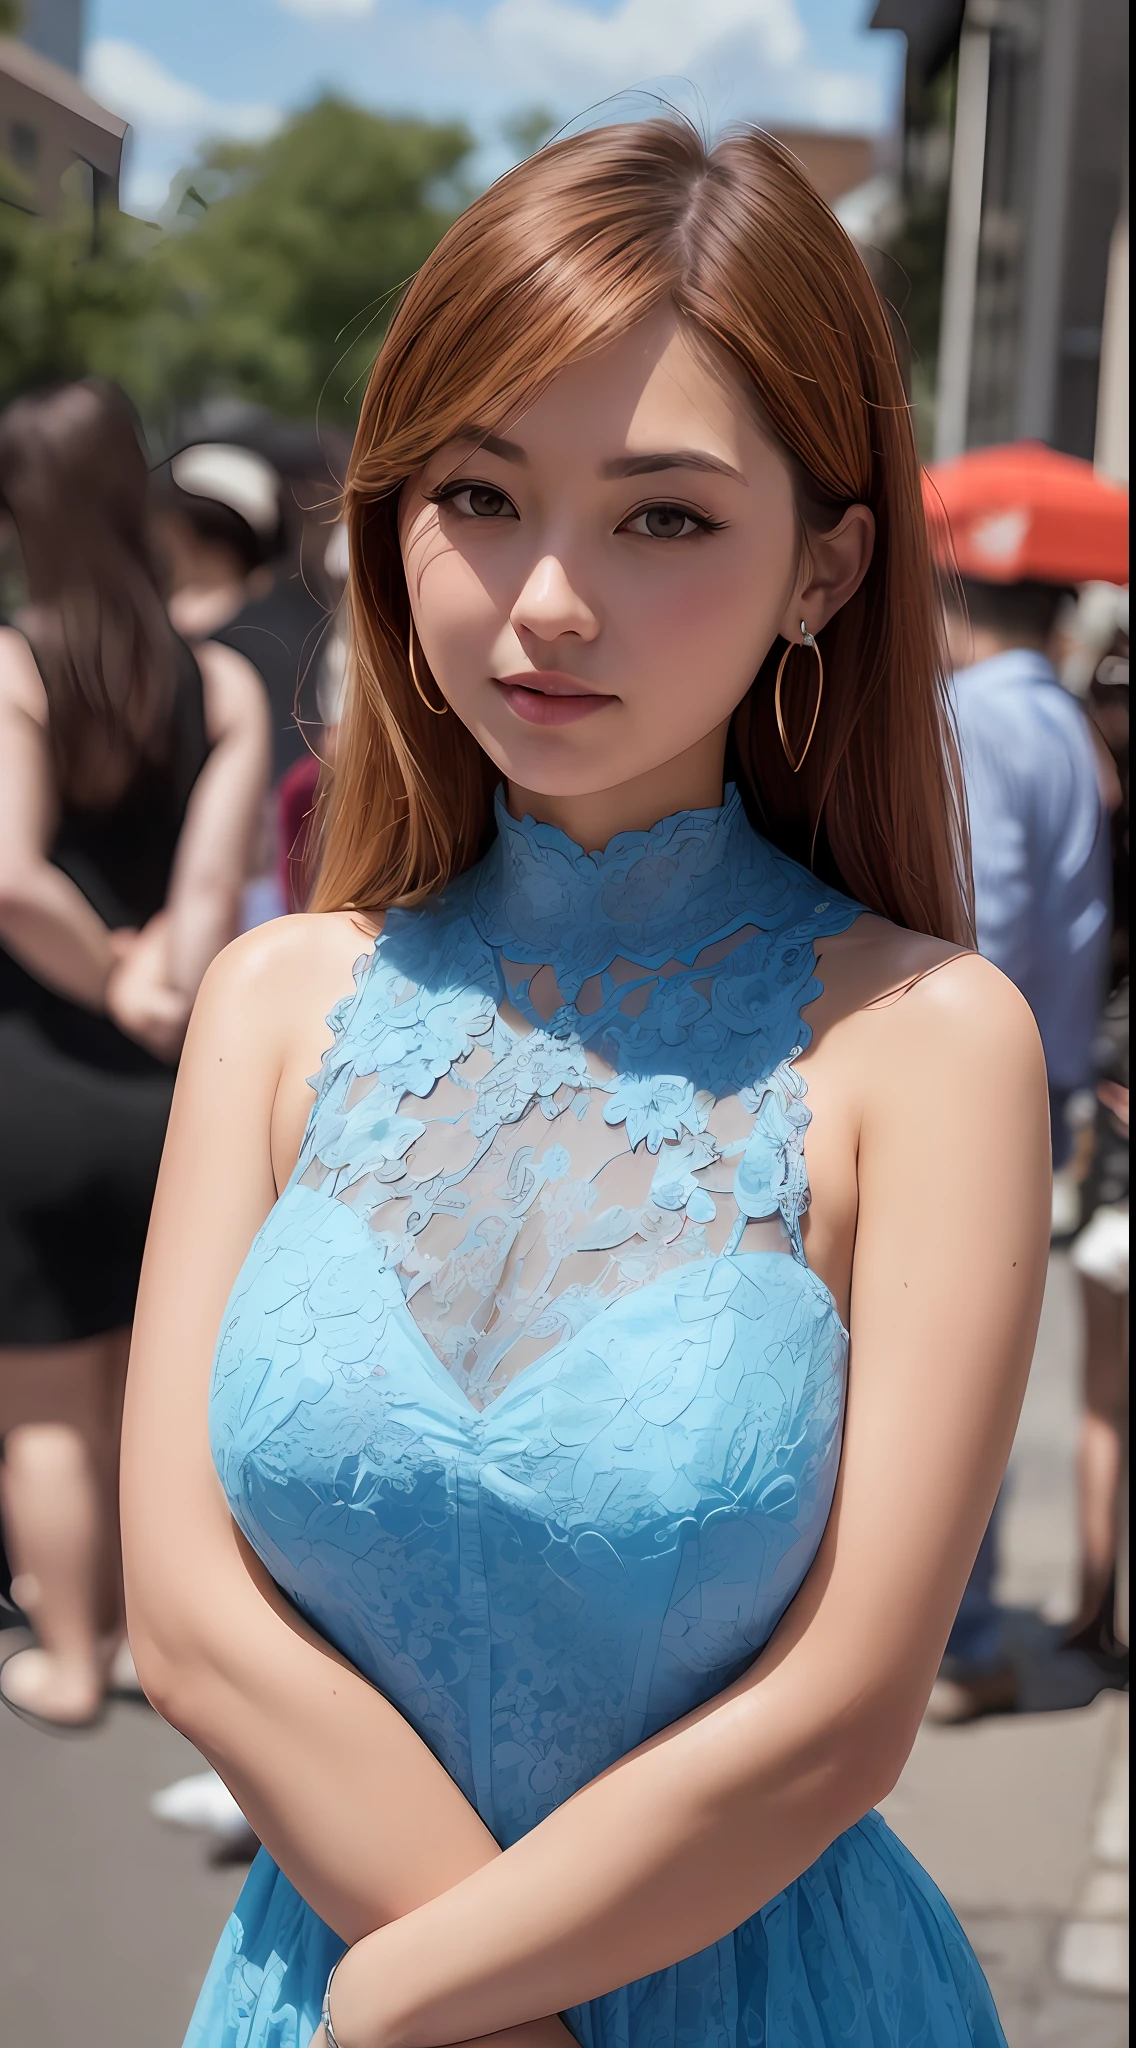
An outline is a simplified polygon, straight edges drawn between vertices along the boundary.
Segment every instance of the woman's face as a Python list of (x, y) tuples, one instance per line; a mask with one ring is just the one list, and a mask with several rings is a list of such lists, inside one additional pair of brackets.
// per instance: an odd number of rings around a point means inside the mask
[[(447, 443), (403, 490), (400, 529), (424, 693), (441, 693), (514, 788), (554, 798), (580, 797), (635, 781), (686, 755), (715, 753), (719, 778), (728, 722), (778, 632), (798, 639), (810, 574), (785, 461), (759, 429), (745, 394), (725, 367), (715, 375), (669, 309), (652, 316), (594, 358), (564, 370), (501, 437), (472, 420), (469, 435)], [(809, 630), (823, 623), (823, 606), (814, 605)]]

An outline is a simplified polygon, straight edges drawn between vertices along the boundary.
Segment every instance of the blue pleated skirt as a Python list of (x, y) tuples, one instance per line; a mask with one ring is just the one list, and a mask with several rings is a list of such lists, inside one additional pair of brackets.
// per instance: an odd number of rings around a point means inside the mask
[[(872, 1813), (840, 1836), (800, 1878), (732, 1934), (672, 1967), (574, 2009), (564, 2016), (582, 2048), (1007, 2048), (985, 1977), (957, 1920), (939, 1891), (877, 1813)], [(344, 1944), (303, 1901), (263, 1849), (254, 1863), (219, 1945), (191, 2022), (184, 2048), (308, 2048), (319, 2019), (324, 1983)]]

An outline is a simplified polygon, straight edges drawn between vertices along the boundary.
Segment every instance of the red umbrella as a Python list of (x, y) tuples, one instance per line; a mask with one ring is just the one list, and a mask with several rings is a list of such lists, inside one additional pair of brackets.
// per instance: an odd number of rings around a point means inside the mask
[(1040, 443), (1025, 441), (1014, 444), (978, 449), (930, 468), (924, 475), (924, 499), (934, 550), (940, 561), (954, 560), (961, 574), (992, 583), (1031, 581), (1063, 585), (1095, 581), (1128, 584), (1128, 491), (1100, 477), (1090, 463), (1054, 451)]

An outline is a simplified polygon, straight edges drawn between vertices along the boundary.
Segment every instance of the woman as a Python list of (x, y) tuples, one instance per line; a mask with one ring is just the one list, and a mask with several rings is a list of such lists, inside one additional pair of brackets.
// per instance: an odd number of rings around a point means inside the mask
[(190, 2024), (192, 2048), (310, 2044), (332, 1965), (319, 2048), (471, 2041), (609, 2048), (1002, 2042), (988, 1989), (945, 1902), (871, 1809), (903, 1766), (1009, 1449), (1039, 1313), (1048, 1213), (1044, 1068), (1026, 1006), (965, 944), (964, 865), (916, 460), (887, 324), (856, 254), (787, 153), (752, 131), (714, 148), (666, 120), (551, 145), (475, 202), (424, 265), (391, 324), (364, 404), (347, 491), (356, 671), (340, 730), (316, 913), (242, 940), (207, 977), (189, 1033), (147, 1255), (129, 1399), (125, 1511), (132, 1635), (147, 1691), (216, 1763), (263, 1842)]
[(181, 1039), (199, 981), (212, 956), (232, 937), (248, 846), (267, 772), (267, 720), (256, 675), (229, 650), (203, 648), (200, 665), (170, 630), (146, 550), (147, 467), (133, 410), (116, 386), (90, 380), (15, 401), (0, 420), (0, 496), (17, 529), (29, 596), (17, 629), (0, 630), (0, 1432), (4, 1440), (2, 1513), (16, 1596), (39, 1641), (5, 1662), (0, 1682), (4, 1702), (51, 1725), (82, 1725), (98, 1712), (121, 1623), (115, 1492), (121, 1391), (137, 1277)]

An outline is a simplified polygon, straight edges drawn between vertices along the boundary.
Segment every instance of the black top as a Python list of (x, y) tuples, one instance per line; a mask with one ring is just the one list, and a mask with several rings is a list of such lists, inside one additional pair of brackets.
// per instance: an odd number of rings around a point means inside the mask
[[(109, 928), (140, 927), (163, 906), (191, 792), (209, 752), (201, 675), (191, 650), (180, 639), (176, 644), (175, 684), (168, 751), (163, 762), (144, 761), (125, 790), (108, 805), (95, 808), (64, 802), (48, 858), (74, 882)], [(119, 1073), (161, 1072), (160, 1063), (101, 1015), (50, 990), (0, 946), (0, 1015), (18, 1012), (32, 1016), (56, 1049), (97, 1067)]]
[(242, 654), (260, 672), (269, 700), (272, 723), (272, 783), (277, 784), (284, 773), (311, 749), (304, 739), (304, 728), (314, 729), (319, 722), (316, 688), (320, 652), (329, 617), (327, 609), (306, 587), (298, 570), (282, 573), (270, 593), (245, 605), (229, 624), (210, 637)]

